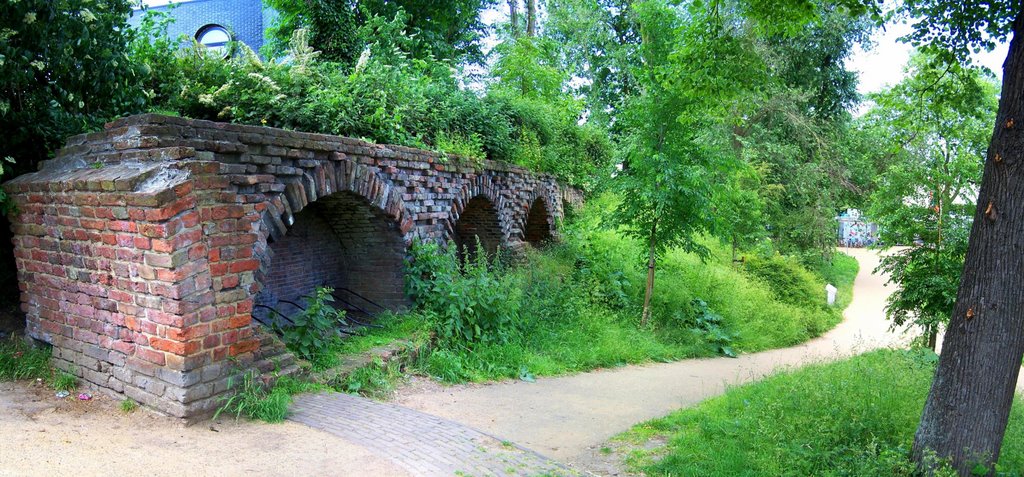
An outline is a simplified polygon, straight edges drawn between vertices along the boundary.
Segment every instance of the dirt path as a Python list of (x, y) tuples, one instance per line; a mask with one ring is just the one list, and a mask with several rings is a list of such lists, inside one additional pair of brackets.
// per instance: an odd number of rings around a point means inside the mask
[(572, 465), (587, 459), (587, 453), (614, 435), (642, 421), (661, 416), (721, 393), (730, 385), (756, 380), (780, 368), (836, 358), (905, 342), (905, 338), (890, 331), (884, 316), (884, 302), (891, 291), (884, 287), (885, 278), (871, 273), (880, 259), (875, 252), (854, 248), (850, 253), (860, 262), (860, 271), (854, 285), (854, 297), (841, 324), (825, 335), (799, 346), (730, 358), (695, 359), (672, 363), (625, 367), (563, 377), (539, 379), (534, 383), (518, 382), (446, 387), (428, 386), (402, 391), (396, 403), (465, 424), (512, 441), (546, 456)]
[(0, 383), (0, 476), (50, 476), (61, 475), (89, 476), (130, 475), (165, 476), (220, 476), (243, 475), (288, 476), (326, 475), (365, 476), (404, 476), (408, 474), (398, 466), (348, 441), (303, 425), (289, 422), (271, 425), (227, 418), (186, 427), (179, 421), (140, 409), (128, 415), (117, 408), (118, 403), (104, 396), (96, 396), (92, 401), (57, 400), (48, 388), (23, 382), (13, 383)]

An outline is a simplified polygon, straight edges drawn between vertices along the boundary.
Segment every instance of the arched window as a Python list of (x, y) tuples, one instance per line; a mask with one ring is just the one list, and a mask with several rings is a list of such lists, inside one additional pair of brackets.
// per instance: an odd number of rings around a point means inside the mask
[(231, 34), (225, 27), (214, 24), (210, 24), (199, 29), (195, 37), (197, 42), (209, 49), (212, 52), (220, 53), (227, 57), (227, 43), (233, 39)]

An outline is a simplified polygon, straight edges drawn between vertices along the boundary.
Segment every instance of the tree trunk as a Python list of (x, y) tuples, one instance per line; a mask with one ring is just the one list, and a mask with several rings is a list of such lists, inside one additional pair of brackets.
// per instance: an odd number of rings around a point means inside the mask
[(527, 6), (527, 26), (526, 33), (527, 37), (532, 37), (536, 36), (536, 0), (527, 0), (526, 4)]
[(650, 304), (653, 292), (655, 276), (656, 260), (656, 240), (657, 220), (652, 225), (649, 246), (649, 251), (648, 272), (643, 309), (642, 313), (641, 326), (646, 326), (649, 320), (650, 314)]
[(989, 148), (963, 272), (953, 314), (945, 333), (943, 350), (915, 437), (912, 456), (918, 463), (925, 463), (929, 453), (950, 458), (961, 475), (969, 475), (976, 464), (991, 466), (998, 459), (1024, 351), (1024, 180), (1024, 135), (1024, 53), (1021, 35), (1024, 31), (1024, 12), (1019, 11), (1013, 25), (1013, 36), (1005, 63), (1002, 91), (993, 135)]
[(927, 342), (927, 346), (933, 353), (936, 349), (937, 343), (937, 325), (933, 323), (927, 326), (926, 331)]
[(512, 38), (518, 38), (519, 34), (518, 21), (518, 0), (509, 0), (508, 2), (510, 14), (510, 20), (511, 26)]

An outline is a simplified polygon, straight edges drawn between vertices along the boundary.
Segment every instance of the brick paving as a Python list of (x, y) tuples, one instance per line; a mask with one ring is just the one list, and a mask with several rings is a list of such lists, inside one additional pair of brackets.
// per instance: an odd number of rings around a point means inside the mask
[(536, 453), (455, 422), (400, 406), (378, 402), (352, 395), (337, 393), (320, 393), (296, 396), (288, 419), (338, 436), (363, 446), (383, 457), (388, 458), (414, 475), (423, 476), (544, 476), (571, 476), (577, 473)]

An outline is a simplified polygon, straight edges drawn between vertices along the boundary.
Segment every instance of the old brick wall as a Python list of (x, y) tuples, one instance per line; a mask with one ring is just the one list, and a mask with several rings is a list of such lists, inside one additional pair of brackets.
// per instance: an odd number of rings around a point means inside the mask
[[(234, 368), (289, 368), (292, 358), (251, 324), (255, 297), (265, 289), (274, 290), (277, 272), (289, 277), (289, 263), (305, 263), (295, 257), (281, 259), (282, 273), (273, 258), (297, 254), (296, 247), (306, 247), (306, 254), (332, 240), (340, 243), (315, 260), (321, 265), (342, 266), (335, 274), (306, 280), (330, 279), (397, 308), (403, 303), (401, 266), (407, 245), (415, 238), (440, 241), (453, 239), (464, 217), (473, 217), (482, 199), (490, 213), (489, 238), (499, 237), (500, 246), (515, 249), (525, 244), (528, 217), (538, 200), (547, 206), (542, 222), (553, 228), (560, 218), (563, 200), (572, 200), (575, 195), (551, 178), (501, 163), (487, 162), (481, 170), (456, 163), (444, 163), (436, 154), (404, 147), (375, 145), (347, 138), (144, 114), (119, 120), (100, 132), (73, 137), (55, 159), (44, 164), (39, 172), (19, 177), (3, 185), (21, 212), (11, 219), (19, 281), (30, 335), (54, 345), (56, 363), (92, 383), (180, 417), (199, 416), (215, 408)], [(305, 241), (298, 237), (316, 231), (317, 240)]]

